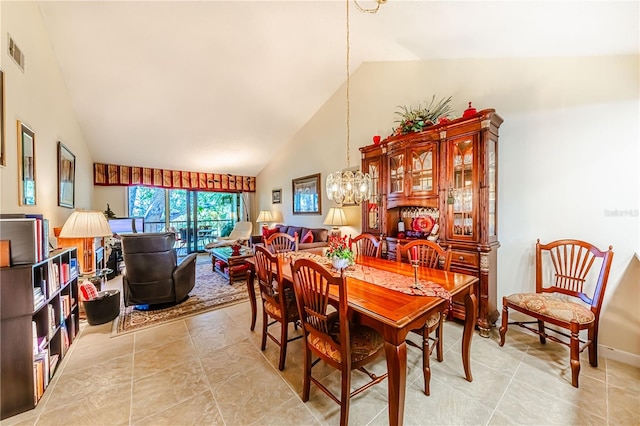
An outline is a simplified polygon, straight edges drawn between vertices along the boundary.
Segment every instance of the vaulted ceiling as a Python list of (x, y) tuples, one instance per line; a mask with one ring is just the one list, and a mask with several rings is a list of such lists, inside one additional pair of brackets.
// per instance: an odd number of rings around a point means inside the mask
[[(38, 4), (78, 120), (94, 161), (100, 162), (196, 171), (256, 175), (346, 80), (346, 5), (344, 0), (304, 1), (147, 1), (125, 2), (97, 1), (43, 1)], [(357, 5), (350, 2), (350, 65), (352, 72), (364, 61), (395, 61), (452, 58), (556, 56), (638, 54), (638, 2), (532, 1), (424, 1), (390, 0), (375, 14), (358, 12)], [(375, 7), (374, 1), (360, 0), (361, 7)]]

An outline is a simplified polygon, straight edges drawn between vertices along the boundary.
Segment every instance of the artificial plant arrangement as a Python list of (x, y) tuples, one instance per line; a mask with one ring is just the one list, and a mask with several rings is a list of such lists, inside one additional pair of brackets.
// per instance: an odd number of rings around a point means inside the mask
[(335, 264), (344, 265), (343, 268), (354, 263), (354, 254), (348, 246), (347, 239), (347, 234), (343, 237), (335, 235), (337, 236), (330, 236), (328, 242), (329, 244), (326, 256), (332, 260), (332, 262), (337, 269), (341, 269)]
[(420, 132), (425, 128), (433, 125), (437, 123), (439, 119), (447, 117), (453, 110), (450, 104), (453, 97), (443, 98), (436, 102), (434, 94), (431, 101), (428, 105), (419, 104), (416, 108), (403, 106), (399, 106), (400, 110), (394, 113), (401, 117), (394, 122), (399, 124), (393, 130), (392, 136), (402, 135), (414, 132)]

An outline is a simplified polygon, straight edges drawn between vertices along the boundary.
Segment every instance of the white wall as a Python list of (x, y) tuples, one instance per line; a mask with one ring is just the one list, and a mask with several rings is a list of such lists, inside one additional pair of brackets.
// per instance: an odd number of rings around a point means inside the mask
[[(0, 199), (0, 213), (40, 213), (50, 220), (51, 228), (62, 226), (73, 210), (57, 206), (57, 142), (61, 141), (76, 155), (75, 208), (87, 209), (91, 207), (93, 187), (91, 159), (73, 110), (55, 58), (43, 26), (37, 2), (2, 2), (0, 4), (0, 19), (1, 37), (0, 66), (5, 72), (5, 110), (7, 166), (0, 169), (1, 194)], [(36, 206), (18, 206), (17, 120), (23, 121), (35, 132), (36, 178)], [(11, 36), (25, 55), (26, 66), (24, 73), (8, 55), (8, 42), (7, 33)]]
[[(388, 63), (365, 63), (352, 75), (351, 83), (351, 165), (359, 164), (358, 146), (369, 145), (374, 134), (385, 136), (391, 132), (399, 105), (411, 105), (451, 95), (459, 117), (470, 100), (477, 109), (494, 108), (505, 120), (500, 130), (499, 159), (499, 206), (498, 229), (501, 246), (498, 252), (498, 296), (533, 289), (533, 249), (537, 237), (544, 242), (562, 238), (578, 238), (594, 243), (604, 250), (611, 244), (615, 252), (601, 326), (600, 343), (631, 354), (640, 355), (640, 278), (633, 254), (640, 246), (638, 147), (639, 87), (638, 56), (603, 57), (511, 59), (504, 58), (427, 61)], [(327, 173), (346, 167), (344, 85), (299, 132), (277, 158), (258, 175), (257, 207), (279, 213), (282, 221), (294, 224), (319, 225), (331, 205), (323, 193), (322, 216), (293, 216), (291, 205), (291, 178), (322, 172), (323, 188)], [(619, 292), (634, 302), (620, 309), (621, 305), (609, 306)], [(283, 204), (271, 204), (271, 189), (283, 188)], [(355, 221), (353, 231), (358, 232), (360, 223), (356, 208)], [(627, 213), (621, 216), (609, 215), (616, 210)]]

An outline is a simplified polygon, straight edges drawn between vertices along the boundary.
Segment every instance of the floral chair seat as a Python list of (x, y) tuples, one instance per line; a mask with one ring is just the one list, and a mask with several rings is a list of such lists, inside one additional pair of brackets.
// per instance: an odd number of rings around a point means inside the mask
[(587, 324), (595, 320), (595, 316), (589, 308), (578, 303), (567, 301), (554, 294), (546, 293), (519, 293), (510, 295), (506, 299), (513, 304), (547, 317), (557, 319), (566, 322), (570, 322), (574, 320), (581, 324)]

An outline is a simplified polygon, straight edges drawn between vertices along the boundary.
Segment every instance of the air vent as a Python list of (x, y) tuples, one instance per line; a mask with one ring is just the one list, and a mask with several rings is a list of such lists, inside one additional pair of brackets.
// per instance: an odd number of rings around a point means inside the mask
[(8, 38), (9, 40), (8, 51), (9, 55), (16, 63), (24, 73), (25, 60), (24, 55), (17, 45), (9, 34)]

